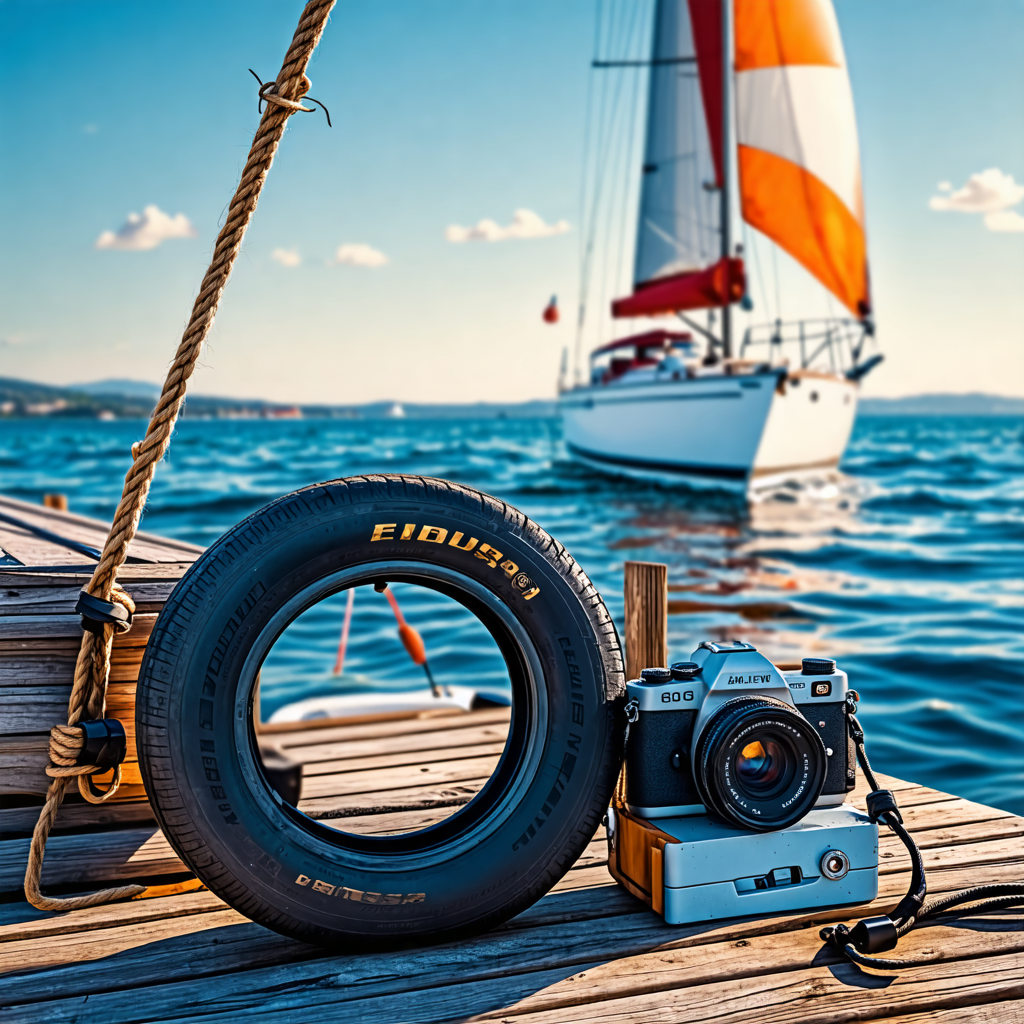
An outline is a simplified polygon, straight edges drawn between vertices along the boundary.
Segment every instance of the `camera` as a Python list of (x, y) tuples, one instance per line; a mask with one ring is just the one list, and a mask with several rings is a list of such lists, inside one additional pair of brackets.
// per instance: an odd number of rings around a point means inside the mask
[(855, 751), (847, 726), (848, 679), (832, 659), (804, 658), (801, 671), (783, 673), (749, 643), (701, 643), (691, 660), (668, 668), (649, 668), (626, 686), (633, 713), (626, 753), (627, 805), (632, 812), (647, 819), (705, 814), (733, 826), (758, 831), (778, 831), (798, 822), (814, 807), (841, 805), (856, 783)]
[(625, 783), (617, 791), (606, 818), (610, 871), (617, 881), (673, 924), (869, 902), (878, 892), (878, 824), (844, 800), (856, 783), (856, 750), (848, 721), (859, 698), (832, 659), (805, 658), (799, 671), (783, 673), (749, 643), (702, 643), (689, 661), (642, 671), (641, 678), (628, 683)]

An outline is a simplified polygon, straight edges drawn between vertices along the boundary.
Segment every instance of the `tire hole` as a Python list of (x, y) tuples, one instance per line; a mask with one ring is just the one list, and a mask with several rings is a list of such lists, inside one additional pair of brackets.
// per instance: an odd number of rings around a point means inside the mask
[(265, 783), (291, 809), (340, 833), (370, 836), (402, 835), (427, 829), (459, 813), (486, 787), (506, 750), (511, 717), (512, 687), (508, 668), (496, 640), (470, 610), (451, 597), (421, 584), (373, 581), (335, 593), (306, 609), (279, 635), (261, 664), (256, 698), (252, 704), (252, 726)]

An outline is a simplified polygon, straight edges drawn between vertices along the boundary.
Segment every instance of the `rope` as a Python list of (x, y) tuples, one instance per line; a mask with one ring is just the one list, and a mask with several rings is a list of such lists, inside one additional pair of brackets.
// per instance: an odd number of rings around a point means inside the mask
[[(186, 392), (187, 383), (195, 367), (288, 120), (310, 88), (305, 72), (335, 0), (308, 0), (272, 90), (260, 95), (270, 101), (263, 115), (187, 325), (143, 439), (132, 445), (133, 463), (126, 475), (122, 495), (99, 561), (85, 590), (92, 596), (134, 609), (130, 598), (115, 582), (137, 530), (157, 464), (163, 458)], [(41, 911), (69, 911), (138, 895), (147, 887), (129, 884), (78, 897), (52, 898), (40, 893), (40, 880), (45, 844), (70, 781), (77, 776), (80, 793), (92, 803), (111, 798), (120, 783), (120, 767), (107, 790), (98, 795), (89, 778), (98, 768), (68, 764), (83, 742), (81, 730), (73, 728), (78, 721), (103, 717), (114, 626), (104, 623), (101, 633), (83, 632), (69, 706), (67, 726), (57, 726), (51, 734), (51, 782), (32, 839), (24, 884), (26, 899)]]

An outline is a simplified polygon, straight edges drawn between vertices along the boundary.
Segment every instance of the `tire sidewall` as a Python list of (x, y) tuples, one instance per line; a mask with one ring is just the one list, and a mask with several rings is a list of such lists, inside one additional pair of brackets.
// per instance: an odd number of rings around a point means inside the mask
[[(246, 520), (206, 551), (182, 581), (153, 635), (140, 678), (140, 693), (151, 685), (165, 695), (164, 720), (140, 720), (140, 756), (146, 776), (172, 777), (187, 819), (201, 842), (183, 853), (205, 883), (225, 899), (261, 905), (257, 916), (281, 930), (293, 931), (288, 922), (302, 921), (301, 935), (384, 935), (411, 930), (421, 934), (458, 929), (477, 921), (508, 916), (511, 906), (533, 902), (537, 879), (545, 879), (568, 846), (579, 846), (578, 828), (607, 772), (606, 751), (616, 705), (586, 607), (550, 557), (523, 533), (526, 520), (457, 491), (378, 500), (341, 481), (288, 495)], [(507, 606), (532, 642), (541, 670), (547, 709), (538, 767), (520, 802), (484, 841), (440, 864), (410, 868), (406, 859), (394, 871), (377, 868), (304, 830), (262, 790), (237, 739), (239, 678), (246, 655), (278, 607), (299, 587), (344, 569), (376, 561), (403, 561), (443, 567), (474, 580)], [(157, 656), (166, 643), (177, 650), (170, 660)]]

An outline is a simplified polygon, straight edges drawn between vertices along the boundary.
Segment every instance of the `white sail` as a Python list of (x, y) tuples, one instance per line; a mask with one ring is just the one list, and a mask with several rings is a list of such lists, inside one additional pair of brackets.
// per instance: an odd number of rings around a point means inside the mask
[(716, 188), (716, 172), (698, 70), (693, 26), (688, 0), (657, 0), (651, 59), (648, 113), (634, 276), (636, 286), (672, 275), (702, 270), (717, 261), (721, 254), (719, 223), (720, 198)]

